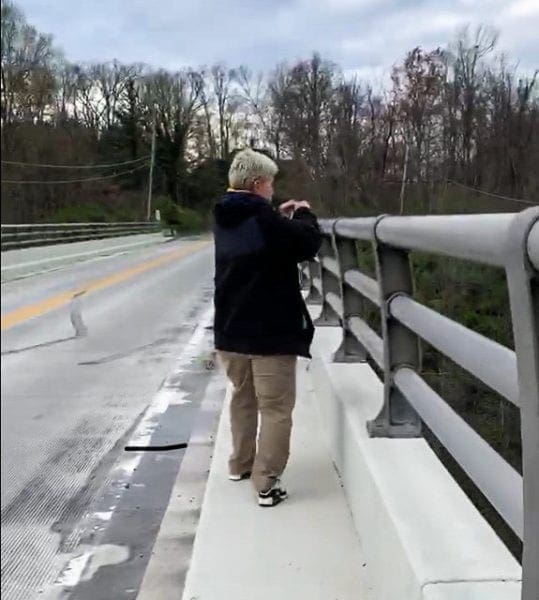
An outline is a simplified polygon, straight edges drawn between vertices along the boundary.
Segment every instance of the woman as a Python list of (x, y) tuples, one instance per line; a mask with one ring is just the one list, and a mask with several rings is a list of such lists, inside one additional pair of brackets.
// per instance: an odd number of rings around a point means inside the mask
[[(244, 150), (235, 156), (229, 172), (230, 187), (226, 195), (215, 207), (215, 344), (233, 387), (230, 409), (233, 449), (229, 462), (230, 480), (239, 481), (251, 477), (258, 494), (258, 505), (265, 507), (275, 506), (287, 498), (287, 493), (279, 481), (288, 459), (295, 393), (295, 375), (297, 356), (310, 357), (309, 350), (313, 338), (314, 328), (301, 294), (297, 263), (312, 259), (322, 243), (316, 217), (307, 202), (291, 200), (281, 205), (277, 212), (271, 205), (274, 178), (278, 171), (277, 165), (266, 155), (250, 150)], [(260, 430), (257, 447), (256, 438), (260, 414)]]

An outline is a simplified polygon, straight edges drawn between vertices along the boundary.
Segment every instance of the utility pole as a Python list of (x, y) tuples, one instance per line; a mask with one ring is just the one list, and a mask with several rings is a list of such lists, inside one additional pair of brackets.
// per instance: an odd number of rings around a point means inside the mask
[(153, 174), (155, 162), (156, 129), (156, 107), (154, 103), (153, 108), (152, 133), (151, 148), (151, 157), (149, 177), (148, 195), (147, 206), (147, 221), (151, 221), (152, 190), (153, 192)]
[(406, 141), (405, 157), (404, 161), (403, 174), (401, 189), (400, 194), (400, 214), (402, 215), (404, 212), (404, 195), (406, 182), (408, 162), (409, 152), (409, 146)]

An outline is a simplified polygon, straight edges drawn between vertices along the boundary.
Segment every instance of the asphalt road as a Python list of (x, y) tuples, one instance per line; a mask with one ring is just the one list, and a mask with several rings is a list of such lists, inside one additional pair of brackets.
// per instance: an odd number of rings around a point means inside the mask
[[(191, 239), (146, 247), (134, 247), (117, 255), (97, 257), (52, 271), (2, 283), (1, 451), (2, 575), (2, 597), (11, 600), (40, 598), (58, 577), (63, 560), (76, 550), (86, 532), (80, 524), (111, 485), (113, 471), (129, 438), (181, 354), (187, 362), (201, 358), (185, 354), (186, 346), (211, 304), (213, 266), (212, 247), (209, 241)], [(175, 419), (183, 425), (182, 437), (188, 437), (195, 399), (201, 400), (191, 380), (191, 389), (183, 392), (186, 401), (178, 404)], [(200, 352), (200, 343), (190, 351)], [(83, 335), (76, 336), (74, 324)], [(79, 300), (70, 299), (79, 292)], [(98, 597), (93, 591), (88, 597)]]

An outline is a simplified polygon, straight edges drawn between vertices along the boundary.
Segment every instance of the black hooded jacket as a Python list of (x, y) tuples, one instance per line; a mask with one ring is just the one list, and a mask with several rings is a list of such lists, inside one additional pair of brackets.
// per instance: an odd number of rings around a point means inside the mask
[(281, 216), (265, 199), (247, 192), (230, 192), (214, 207), (215, 227), (215, 315), (214, 328), (216, 349), (247, 354), (270, 355), (298, 355), (308, 357), (314, 331), (313, 325), (301, 294), (297, 264), (315, 257), (321, 243), (321, 236), (315, 215), (305, 207), (297, 210), (291, 220)]

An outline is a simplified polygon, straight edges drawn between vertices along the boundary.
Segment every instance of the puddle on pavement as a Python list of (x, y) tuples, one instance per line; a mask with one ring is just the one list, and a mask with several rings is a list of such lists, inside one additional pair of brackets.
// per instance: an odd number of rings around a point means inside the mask
[(99, 568), (106, 566), (113, 566), (127, 561), (129, 557), (129, 549), (124, 546), (109, 544), (104, 544), (90, 549), (82, 553), (71, 559), (65, 569), (57, 580), (56, 585), (68, 587), (73, 587), (77, 585), (81, 582), (85, 582), (91, 580)]

